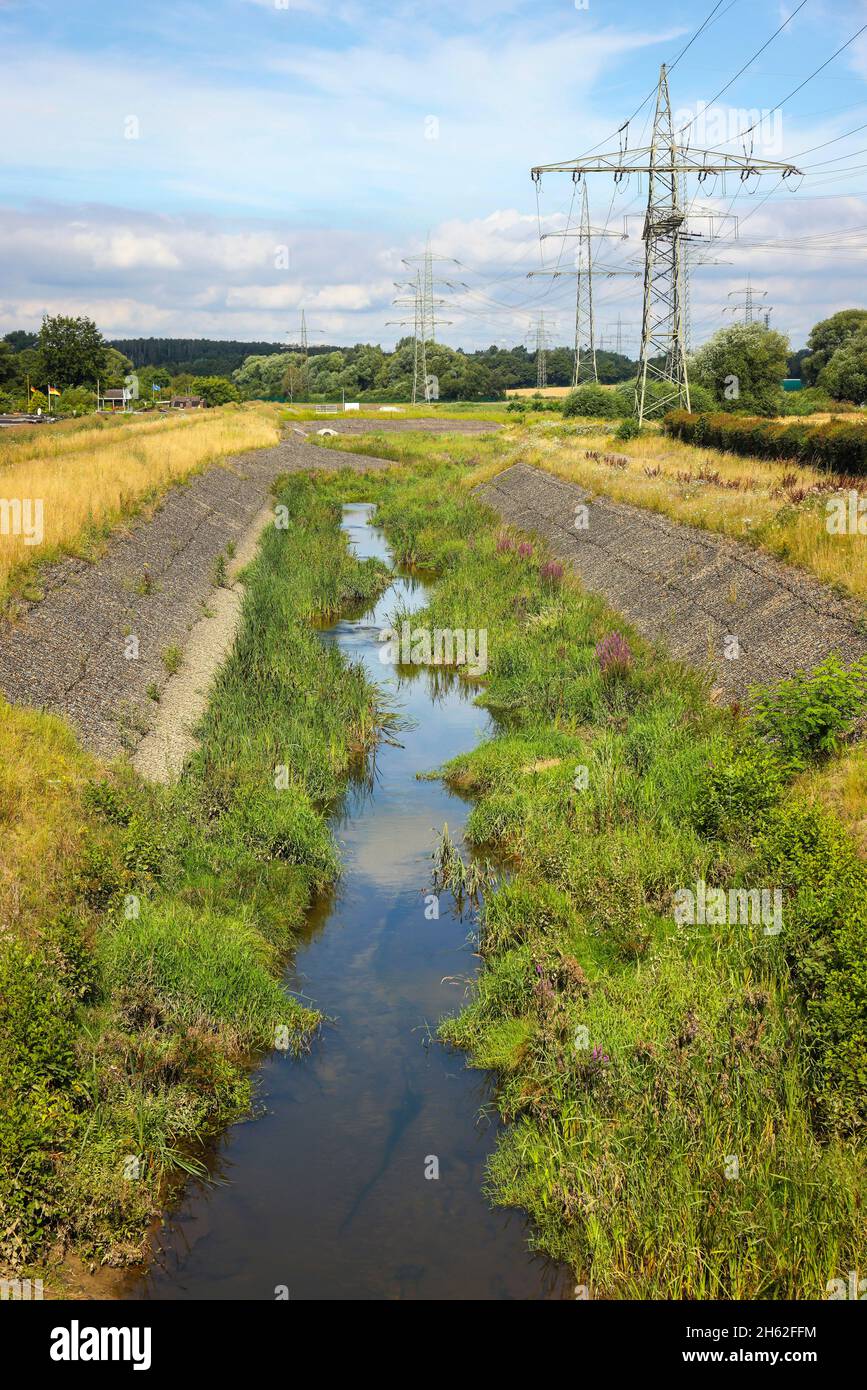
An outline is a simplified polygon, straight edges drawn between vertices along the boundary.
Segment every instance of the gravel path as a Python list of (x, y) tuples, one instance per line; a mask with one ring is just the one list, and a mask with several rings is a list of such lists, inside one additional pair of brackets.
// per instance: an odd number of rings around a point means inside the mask
[(432, 434), (452, 433), (470, 435), (479, 435), (502, 429), (501, 423), (474, 419), (458, 419), (452, 420), (430, 417), (414, 420), (388, 416), (381, 419), (351, 419), (341, 415), (329, 416), (325, 415), (312, 421), (304, 421), (290, 427), (295, 431), (307, 435), (315, 434), (323, 429), (331, 429), (336, 433), (353, 435), (362, 434), (421, 432)]
[[(867, 653), (867, 631), (862, 610), (813, 578), (739, 542), (668, 520), (656, 513), (599, 497), (590, 502), (584, 489), (529, 466), (518, 463), (476, 489), (476, 495), (510, 524), (543, 537), (554, 554), (578, 572), (586, 587), (598, 593), (647, 637), (661, 640), (676, 657), (710, 671), (713, 687), (724, 697), (743, 699), (752, 684), (770, 682), (813, 667), (834, 651), (848, 663)], [(576, 509), (580, 504), (587, 507), (587, 529), (575, 529)]]
[[(197, 712), (196, 694), (206, 687), (233, 631), (239, 604), (225, 603), (214, 582), (215, 568), (230, 543), (239, 547), (270, 500), (273, 483), (280, 474), (312, 468), (352, 467), (360, 471), (393, 465), (384, 461), (328, 453), (290, 433), (280, 445), (230, 458), (168, 491), (152, 520), (138, 520), (114, 537), (105, 555), (95, 564), (70, 558), (42, 572), (43, 600), (23, 606), (16, 624), (0, 623), (0, 690), (9, 701), (59, 713), (69, 720), (87, 748), (104, 757), (132, 751), (156, 725), (169, 678), (162, 655), (168, 648), (188, 648), (192, 628), (210, 612), (222, 615), (212, 630), (211, 643), (194, 647), (195, 667), (185, 701), (169, 707), (185, 710), (184, 728)], [(148, 695), (149, 690), (161, 693), (159, 705)]]

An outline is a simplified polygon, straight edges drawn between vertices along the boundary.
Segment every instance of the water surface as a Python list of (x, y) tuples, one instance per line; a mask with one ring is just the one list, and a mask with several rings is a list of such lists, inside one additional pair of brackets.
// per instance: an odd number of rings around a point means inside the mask
[[(431, 1037), (439, 1018), (458, 1007), (477, 966), (467, 922), (460, 922), (447, 895), (442, 895), (440, 920), (426, 920), (424, 895), (430, 891), (431, 850), (444, 821), (458, 834), (468, 807), (439, 783), (415, 779), (490, 733), (489, 720), (457, 683), (434, 697), (425, 671), (408, 680), (381, 662), (380, 633), (397, 607), (411, 611), (425, 606), (425, 588), (399, 574), (390, 590), (362, 616), (339, 621), (321, 634), (354, 661), (362, 661), (410, 726), (378, 749), (374, 777), (353, 782), (335, 826), (346, 870), (331, 899), (312, 913), (286, 976), (288, 987), (303, 993), (333, 1018), (306, 1058), (272, 1055), (259, 1071), (265, 1115), (229, 1129), (214, 1159), (215, 1186), (192, 1185), (157, 1237), (158, 1255), (130, 1296), (163, 1299), (272, 1299), (283, 1286), (291, 1299), (534, 1299), (567, 1293), (567, 1276), (527, 1250), (524, 1214), (490, 1209), (482, 1195), (483, 1169), (496, 1137), (490, 1076), (466, 1069), (464, 1055), (447, 1051)], [(346, 505), (343, 523), (358, 555), (391, 558), (368, 504)], [(439, 1161), (439, 1179), (426, 1178), (432, 1156)]]

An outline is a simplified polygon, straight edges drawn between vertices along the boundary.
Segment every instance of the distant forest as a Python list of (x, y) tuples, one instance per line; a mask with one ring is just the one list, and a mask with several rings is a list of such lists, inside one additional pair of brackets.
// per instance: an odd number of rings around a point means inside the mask
[(189, 373), (195, 375), (229, 375), (241, 366), (246, 357), (253, 355), (261, 356), (286, 351), (286, 344), (263, 341), (251, 341), (148, 337), (110, 340), (110, 346), (115, 348), (131, 360), (135, 368), (154, 367), (165, 367), (174, 375)]
[[(240, 369), (246, 359), (300, 351), (300, 344), (228, 340), (157, 338), (112, 339), (110, 345), (131, 360), (135, 368), (167, 368), (173, 376), (187, 373), (197, 376), (228, 376)], [(524, 347), (506, 348), (493, 345), (487, 349), (457, 354), (468, 364), (474, 363), (495, 376), (489, 385), (497, 390), (536, 385), (536, 355)], [(634, 374), (635, 365), (628, 357), (597, 349), (597, 361), (600, 381), (612, 383), (628, 379)], [(571, 385), (573, 365), (572, 350), (560, 346), (547, 352), (547, 382), (552, 386)], [(357, 344), (352, 348), (317, 343), (307, 349), (310, 357), (339, 353), (349, 361), (369, 345)]]

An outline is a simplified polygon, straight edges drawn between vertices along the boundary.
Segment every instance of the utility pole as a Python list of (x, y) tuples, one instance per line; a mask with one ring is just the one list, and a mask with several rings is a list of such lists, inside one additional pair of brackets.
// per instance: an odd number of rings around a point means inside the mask
[(687, 357), (691, 356), (692, 348), (691, 284), (693, 268), (709, 265), (718, 266), (731, 264), (731, 262), (707, 255), (699, 241), (685, 240), (683, 245), (684, 325), (684, 340)]
[[(432, 388), (427, 366), (428, 327), (433, 303), (438, 307), (445, 304), (445, 300), (431, 301), (425, 282), (424, 268), (419, 266), (412, 281), (404, 283), (394, 282), (396, 288), (411, 290), (411, 297), (397, 297), (391, 302), (398, 307), (413, 307), (413, 320), (387, 321), (387, 325), (412, 326), (414, 343), (412, 404), (416, 404), (421, 394), (428, 403), (432, 398)], [(405, 264), (412, 260), (416, 261), (421, 258), (408, 258)], [(441, 320), (442, 324), (452, 322), (447, 320)]]
[(615, 344), (614, 350), (618, 355), (623, 356), (623, 336), (624, 328), (630, 335), (637, 325), (633, 323), (622, 323), (622, 315), (618, 314), (616, 325), (612, 324), (606, 325), (601, 343), (602, 348), (609, 347), (612, 337)]
[[(582, 188), (582, 202), (579, 230), (545, 234), (543, 241), (548, 236), (578, 237), (574, 271), (563, 270), (558, 267), (528, 272), (528, 276), (549, 275), (555, 278), (567, 274), (576, 274), (575, 344), (574, 349), (573, 388), (584, 382), (598, 383), (593, 300), (593, 276), (629, 275), (637, 279), (637, 272), (625, 271), (615, 267), (593, 266), (592, 236), (614, 236), (619, 234), (603, 229), (591, 228), (586, 181)], [(582, 340), (588, 344), (582, 361)]]
[[(722, 176), (725, 195), (725, 176), (737, 174), (741, 182), (753, 175), (776, 172), (784, 179), (801, 172), (794, 165), (713, 151), (692, 150), (675, 139), (666, 68), (663, 64), (659, 76), (651, 146), (629, 150), (622, 138), (628, 124), (621, 128), (621, 142), (619, 150), (574, 161), (533, 167), (532, 178), (538, 182), (544, 172), (571, 172), (575, 179), (590, 173), (610, 172), (618, 183), (630, 174), (648, 174), (648, 194), (643, 233), (645, 252), (641, 350), (634, 408), (640, 425), (649, 414), (661, 414), (675, 405), (690, 405), (685, 344), (682, 240), (688, 235), (686, 227), (687, 215), (682, 196), (682, 179), (694, 173), (701, 185), (708, 176)], [(661, 388), (655, 400), (647, 384), (659, 383)]]
[[(406, 285), (395, 283), (397, 288), (412, 289), (412, 299), (396, 299), (392, 302), (397, 306), (413, 306), (414, 363), (412, 401), (415, 405), (421, 393), (428, 402), (432, 399), (431, 379), (427, 369), (427, 344), (436, 341), (436, 311), (448, 302), (436, 296), (436, 288), (441, 283), (453, 288), (450, 282), (435, 281), (433, 269), (435, 262), (459, 265), (453, 258), (437, 255), (431, 249), (429, 235), (422, 255), (403, 258), (403, 264), (411, 270), (415, 267), (414, 279)], [(408, 321), (389, 321), (408, 326)], [(440, 319), (440, 324), (452, 322)]]
[(417, 270), (414, 280), (403, 284), (394, 281), (396, 288), (411, 290), (412, 298), (397, 297), (391, 302), (398, 307), (411, 307), (413, 311), (413, 319), (409, 319), (386, 321), (386, 326), (412, 327), (414, 352), (413, 365), (413, 381), (411, 403), (416, 404), (418, 399), (419, 383), (426, 389), (427, 376), (426, 367), (426, 347), (423, 323), (422, 291), (421, 272)]
[(445, 263), (458, 266), (459, 262), (453, 258), (436, 254), (431, 250), (430, 237), (428, 236), (424, 253), (420, 255), (403, 258), (403, 263), (410, 269), (414, 266), (418, 267), (421, 301), (421, 324), (426, 340), (432, 342), (436, 342), (436, 309), (447, 302), (434, 296), (437, 284), (449, 282), (438, 282), (434, 276), (434, 263)]

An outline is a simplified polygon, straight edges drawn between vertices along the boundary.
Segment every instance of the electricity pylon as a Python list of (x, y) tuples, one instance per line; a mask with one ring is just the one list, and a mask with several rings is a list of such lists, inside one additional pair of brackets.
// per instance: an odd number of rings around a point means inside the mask
[[(681, 176), (695, 175), (701, 184), (709, 176), (722, 176), (725, 195), (725, 175), (737, 174), (742, 181), (753, 175), (774, 172), (785, 178), (802, 172), (790, 164), (704, 150), (692, 150), (677, 140), (673, 126), (666, 68), (661, 65), (651, 145), (630, 150), (623, 145), (622, 126), (619, 151), (533, 168), (531, 177), (538, 182), (545, 171), (571, 172), (575, 179), (590, 173), (611, 172), (618, 183), (630, 174), (648, 174), (648, 193), (643, 235), (645, 254), (641, 350), (634, 408), (640, 424), (650, 413), (663, 413), (674, 405), (690, 405), (685, 345), (682, 246), (687, 215), (681, 191)], [(655, 400), (647, 387), (655, 381), (662, 387)]]
[(547, 338), (544, 317), (544, 313), (540, 312), (537, 319), (536, 332), (536, 356), (537, 378), (537, 389), (544, 389), (547, 385)]
[(613, 336), (615, 344), (614, 351), (619, 355), (623, 356), (623, 330), (626, 329), (630, 334), (637, 325), (630, 323), (624, 324), (619, 313), (616, 325), (607, 325), (601, 342), (603, 347), (608, 344)]
[(410, 269), (414, 266), (418, 267), (421, 302), (421, 327), (427, 341), (436, 342), (436, 309), (447, 301), (435, 298), (435, 290), (438, 283), (434, 278), (433, 267), (435, 262), (460, 265), (454, 258), (439, 255), (432, 252), (429, 235), (423, 255), (403, 258), (403, 263)]
[(737, 305), (729, 306), (734, 315), (742, 306), (744, 310), (744, 322), (751, 325), (755, 320), (755, 314), (754, 297), (763, 298), (767, 296), (767, 290), (757, 290), (753, 288), (749, 276), (746, 286), (730, 292), (727, 297), (730, 299), (739, 296), (744, 296), (743, 305)]
[[(432, 398), (431, 380), (427, 368), (427, 351), (429, 316), (432, 304), (443, 305), (445, 300), (429, 300), (422, 269), (417, 269), (414, 281), (402, 284), (395, 282), (396, 288), (412, 290), (412, 298), (395, 298), (392, 302), (396, 307), (413, 307), (413, 320), (387, 321), (387, 325), (412, 326), (414, 342), (412, 404), (416, 403), (421, 392), (428, 403)], [(446, 324), (452, 321), (440, 320)]]
[[(309, 376), (308, 331), (304, 309), (300, 316), (300, 350), (301, 362), (299, 370), (299, 388), (302, 400), (306, 399), (309, 394)], [(294, 393), (290, 385), (290, 400), (294, 399)], [(322, 330), (312, 330), (318, 334)], [(287, 330), (287, 333), (295, 331)]]
[[(576, 278), (575, 344), (574, 349), (573, 388), (584, 382), (598, 383), (593, 302), (593, 277), (598, 276), (630, 275), (637, 279), (637, 272), (625, 271), (615, 267), (593, 266), (592, 236), (614, 236), (619, 234), (603, 229), (591, 228), (586, 182), (582, 189), (582, 205), (578, 231), (568, 230), (545, 234), (544, 239), (549, 236), (578, 237), (578, 246), (575, 257), (575, 268), (572, 272), (558, 267), (528, 272), (528, 276), (549, 275), (555, 278), (567, 274), (574, 274)], [(582, 338), (588, 345), (582, 361)]]

